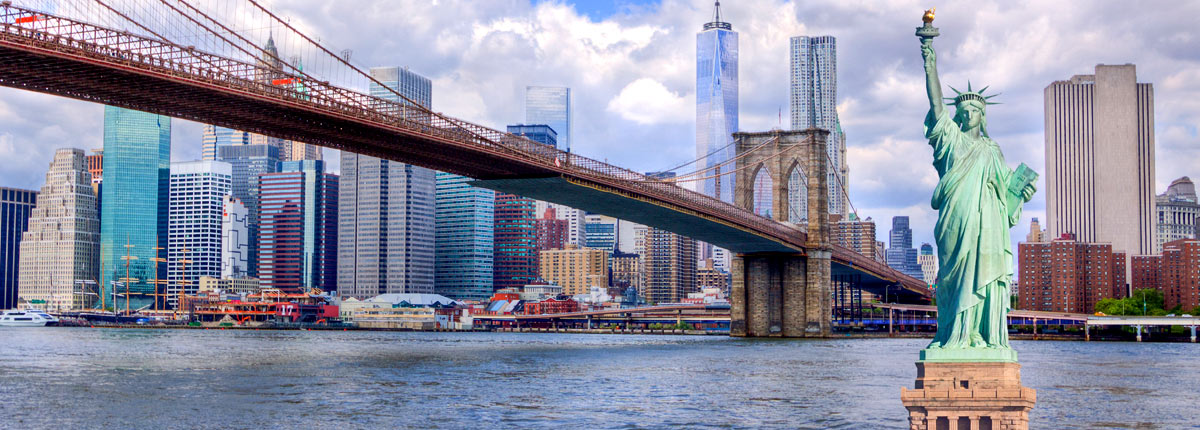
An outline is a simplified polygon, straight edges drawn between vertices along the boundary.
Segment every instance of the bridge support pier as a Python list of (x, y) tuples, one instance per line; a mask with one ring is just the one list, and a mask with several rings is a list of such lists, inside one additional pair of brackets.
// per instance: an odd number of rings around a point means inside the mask
[(789, 254), (766, 254), (740, 255), (734, 259), (731, 316), (731, 335), (754, 337), (828, 337), (831, 333), (830, 251), (810, 251), (808, 256)]
[(1197, 343), (1196, 326), (1192, 326), (1190, 328), (1191, 332), (1190, 341), (1193, 343)]

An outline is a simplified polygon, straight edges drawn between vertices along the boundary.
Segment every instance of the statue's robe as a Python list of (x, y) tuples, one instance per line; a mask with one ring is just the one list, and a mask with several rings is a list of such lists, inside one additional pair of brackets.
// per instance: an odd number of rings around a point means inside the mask
[(936, 298), (939, 312), (937, 334), (929, 348), (1008, 348), (1006, 316), (1009, 307), (1010, 289), (1013, 273), (1012, 253), (1009, 230), (1019, 222), (1022, 198), (1011, 193), (1008, 185), (1013, 172), (1006, 164), (998, 145), (989, 138), (968, 136), (953, 120), (947, 109), (943, 109), (941, 115), (935, 116), (931, 110), (925, 121), (925, 133), (934, 152), (934, 165), (940, 177), (931, 202), (933, 208), (939, 211), (935, 232), (940, 267), (938, 273)]

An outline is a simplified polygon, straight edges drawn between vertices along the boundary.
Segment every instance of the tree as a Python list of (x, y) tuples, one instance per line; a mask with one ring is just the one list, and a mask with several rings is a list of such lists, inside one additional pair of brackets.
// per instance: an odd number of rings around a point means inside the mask
[(1151, 288), (1135, 290), (1130, 297), (1119, 299), (1112, 298), (1104, 299), (1096, 304), (1095, 311), (1110, 315), (1153, 315), (1161, 316), (1169, 313), (1164, 307), (1164, 297), (1161, 291)]

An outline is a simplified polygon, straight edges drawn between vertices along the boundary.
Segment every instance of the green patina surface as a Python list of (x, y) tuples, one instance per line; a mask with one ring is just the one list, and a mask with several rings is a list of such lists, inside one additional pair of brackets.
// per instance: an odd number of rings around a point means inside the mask
[(1015, 172), (1009, 168), (998, 145), (988, 135), (986, 128), (986, 109), (988, 97), (968, 86), (966, 92), (955, 91), (953, 117), (945, 110), (932, 42), (938, 31), (918, 31), (925, 66), (930, 109), (924, 122), (925, 134), (933, 150), (934, 165), (940, 178), (931, 200), (931, 206), (939, 212), (934, 232), (940, 266), (938, 274), (938, 330), (935, 338), (921, 354), (920, 360), (930, 362), (974, 362), (1017, 361), (1016, 352), (1009, 346), (1006, 317), (1009, 307), (1013, 273), (1012, 248), (1008, 230), (1020, 220), (1022, 205), (1033, 196), (1036, 174), (1023, 165)]

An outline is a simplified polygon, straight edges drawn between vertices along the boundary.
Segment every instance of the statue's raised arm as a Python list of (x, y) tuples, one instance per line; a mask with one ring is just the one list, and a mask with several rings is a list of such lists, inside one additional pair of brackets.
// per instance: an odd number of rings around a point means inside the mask
[(939, 30), (931, 25), (934, 18), (935, 8), (925, 11), (923, 18), (924, 26), (917, 29), (917, 35), (921, 41), (921, 49), (926, 74), (927, 92), (930, 105), (930, 112), (935, 119), (943, 113), (943, 97), (936, 66), (936, 56), (932, 44), (933, 38), (939, 35)]

